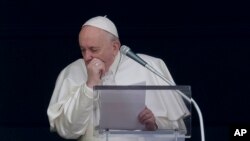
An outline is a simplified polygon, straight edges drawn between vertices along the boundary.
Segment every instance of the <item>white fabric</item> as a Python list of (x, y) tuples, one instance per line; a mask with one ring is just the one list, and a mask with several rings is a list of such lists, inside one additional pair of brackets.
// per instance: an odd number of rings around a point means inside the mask
[[(87, 74), (85, 65), (83, 59), (78, 59), (62, 70), (57, 80), (56, 85), (47, 112), (49, 119), (51, 129), (57, 131), (61, 137), (72, 139), (78, 139), (82, 141), (91, 141), (94, 139), (100, 141), (105, 138), (92, 138), (96, 131), (93, 128), (94, 122), (99, 119), (98, 115), (93, 117), (93, 109), (95, 109), (98, 114), (97, 102), (98, 96), (93, 94), (93, 90), (87, 87), (85, 83), (87, 79)], [(111, 65), (110, 69), (104, 77), (103, 80), (103, 84), (130, 85), (142, 82), (146, 82), (146, 85), (167, 85), (165, 82), (143, 67), (129, 58), (119, 53), (116, 58), (114, 63)], [(156, 118), (156, 123), (160, 129), (176, 129), (180, 126), (179, 123), (182, 117), (190, 114), (179, 95), (171, 94), (165, 95), (155, 94), (146, 94), (146, 104), (148, 108), (152, 110)], [(160, 72), (168, 79), (173, 82), (173, 80), (166, 66), (162, 60), (145, 55), (140, 54), (138, 55)], [(126, 139), (117, 137), (109, 141), (117, 140), (121, 141)], [(111, 81), (105, 78), (111, 78)]]
[(118, 35), (117, 29), (115, 25), (112, 21), (105, 17), (99, 16), (95, 17), (94, 17), (90, 19), (83, 24), (83, 26), (87, 25), (96, 27), (104, 30), (116, 36), (116, 37), (120, 37)]

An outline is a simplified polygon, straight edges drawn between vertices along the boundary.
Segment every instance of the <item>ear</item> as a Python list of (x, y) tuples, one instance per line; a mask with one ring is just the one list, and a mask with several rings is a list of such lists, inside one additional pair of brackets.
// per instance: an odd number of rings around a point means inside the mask
[(121, 45), (119, 40), (115, 40), (114, 42), (113, 40), (113, 50), (115, 54), (114, 54), (115, 56), (120, 49), (120, 47)]

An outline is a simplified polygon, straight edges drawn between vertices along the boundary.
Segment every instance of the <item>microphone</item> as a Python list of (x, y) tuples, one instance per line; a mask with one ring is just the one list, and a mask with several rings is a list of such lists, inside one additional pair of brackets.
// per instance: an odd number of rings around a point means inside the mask
[[(130, 48), (125, 45), (122, 45), (120, 51), (123, 54), (127, 56), (133, 60), (137, 62), (145, 67), (158, 76), (171, 86), (175, 86), (175, 84), (166, 78), (165, 77), (165, 76), (160, 73), (151, 66), (141, 58), (137, 55), (133, 53), (130, 49)], [(204, 126), (203, 117), (200, 109), (198, 105), (194, 99), (192, 98), (189, 99), (186, 95), (181, 92), (182, 91), (177, 90), (177, 93), (190, 103), (194, 104), (194, 106), (197, 111), (199, 118), (200, 122), (201, 136), (201, 140), (204, 141), (205, 141), (205, 137)]]
[(122, 45), (120, 51), (121, 53), (127, 56), (140, 64), (145, 67), (147, 64), (146, 62), (137, 55), (131, 51), (131, 49), (125, 45)]

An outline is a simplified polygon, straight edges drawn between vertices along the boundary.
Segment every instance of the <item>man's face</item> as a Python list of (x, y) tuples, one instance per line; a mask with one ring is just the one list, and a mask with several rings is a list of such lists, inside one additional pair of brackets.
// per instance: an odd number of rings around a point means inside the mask
[(86, 65), (88, 65), (90, 61), (94, 58), (100, 59), (105, 65), (105, 70), (107, 71), (113, 62), (117, 53), (119, 50), (119, 45), (116, 41), (112, 41), (111, 39), (111, 35), (101, 29), (94, 27), (90, 26), (86, 26), (84, 27), (83, 27), (79, 34), (79, 43), (81, 50), (82, 55)]

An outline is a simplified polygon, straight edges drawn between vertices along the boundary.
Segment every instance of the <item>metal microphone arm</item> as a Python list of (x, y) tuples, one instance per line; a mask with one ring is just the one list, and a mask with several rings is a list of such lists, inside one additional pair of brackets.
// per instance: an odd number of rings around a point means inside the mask
[[(168, 84), (171, 86), (175, 86), (175, 84), (174, 84), (169, 80), (166, 78), (160, 73), (155, 69), (148, 64), (146, 64), (145, 67), (158, 76)], [(178, 94), (179, 94), (186, 100), (190, 103), (191, 103), (190, 97), (189, 99), (185, 94), (184, 95), (181, 91), (177, 90)]]

